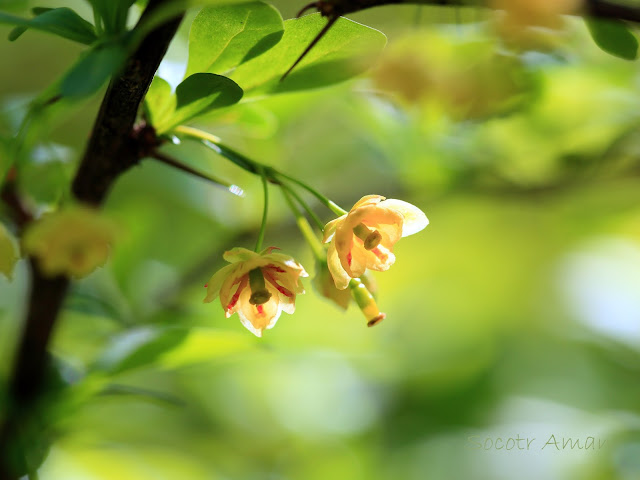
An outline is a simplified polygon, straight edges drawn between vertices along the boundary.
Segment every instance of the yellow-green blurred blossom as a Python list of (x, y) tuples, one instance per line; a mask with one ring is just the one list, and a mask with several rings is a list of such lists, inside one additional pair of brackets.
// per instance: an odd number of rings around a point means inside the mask
[(392, 252), (393, 246), (400, 238), (419, 232), (429, 224), (428, 219), (422, 211), (413, 205), (400, 200), (390, 199), (377, 195), (369, 195), (360, 199), (347, 214), (331, 221), (325, 225), (323, 243), (331, 242), (327, 254), (327, 264), (336, 286), (340, 290), (346, 289), (351, 278), (357, 278), (364, 274), (367, 269), (382, 271), (387, 271), (396, 260)]
[(384, 52), (371, 76), (373, 82), (377, 88), (392, 95), (395, 101), (405, 108), (426, 116), (444, 113), (454, 119), (465, 119), (480, 118), (513, 108), (515, 102), (524, 97), (528, 87), (521, 62), (517, 57), (499, 52), (495, 41), (481, 34), (477, 34), (463, 42), (460, 37), (441, 32), (421, 32), (403, 36), (395, 40)]
[(367, 320), (367, 325), (371, 327), (379, 323), (386, 317), (386, 314), (380, 312), (374, 297), (372, 293), (364, 282), (364, 281), (359, 278), (352, 278), (349, 283), (351, 294), (365, 316)]
[(14, 266), (18, 258), (16, 250), (9, 233), (4, 226), (0, 223), (0, 273), (4, 274), (7, 278), (11, 279)]
[(290, 256), (271, 252), (276, 247), (270, 247), (259, 253), (242, 248), (234, 248), (224, 253), (223, 257), (230, 265), (225, 266), (213, 275), (206, 286), (208, 292), (203, 302), (208, 303), (219, 297), (227, 318), (237, 312), (243, 325), (256, 336), (261, 337), (263, 330), (272, 328), (276, 323), (282, 311), (293, 315), (295, 308), (295, 299), (297, 294), (304, 294), (304, 289), (298, 277), (308, 276), (304, 268)]
[(574, 14), (579, 12), (583, 4), (583, 0), (491, 0), (490, 6), (495, 9), (504, 11), (503, 15), (497, 18), (496, 25), (498, 33), (507, 40), (528, 47), (535, 47), (540, 43), (546, 43), (550, 41), (540, 32), (530, 27), (539, 27), (556, 30), (563, 28), (564, 24), (563, 15)]
[(112, 245), (117, 235), (117, 229), (114, 223), (94, 209), (86, 206), (73, 206), (45, 215), (29, 227), (25, 233), (23, 240), (24, 251), (36, 258), (39, 266), (43, 273), (48, 276), (63, 275), (78, 277), (84, 277), (106, 262)]

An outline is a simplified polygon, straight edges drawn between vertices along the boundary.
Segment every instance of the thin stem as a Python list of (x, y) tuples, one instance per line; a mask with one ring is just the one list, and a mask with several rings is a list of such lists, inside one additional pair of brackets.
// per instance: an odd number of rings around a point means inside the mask
[(267, 177), (264, 169), (261, 169), (261, 174), (263, 187), (264, 197), (264, 204), (262, 222), (259, 233), (255, 248), (256, 253), (262, 251), (262, 246), (266, 229), (269, 200), (268, 191), (268, 186)]
[(204, 173), (198, 171), (161, 152), (154, 150), (149, 157), (172, 167), (180, 170), (202, 179), (206, 180), (219, 186), (223, 187), (232, 193), (239, 196), (243, 196), (244, 194), (243, 190), (238, 186)]
[(178, 126), (172, 131), (201, 141), (207, 146), (242, 168), (252, 173), (261, 175), (265, 174), (276, 183), (280, 183), (278, 177), (288, 180), (300, 186), (319, 199), (321, 203), (338, 215), (344, 215), (348, 212), (307, 184), (295, 178), (281, 172), (272, 167), (267, 166), (259, 162), (252, 160), (247, 157), (224, 145), (218, 137), (209, 133), (191, 127), (183, 126)]
[(316, 197), (322, 204), (326, 206), (336, 214), (341, 215), (347, 214), (348, 212), (310, 186), (303, 182), (295, 178), (281, 172), (274, 170), (273, 171), (276, 175), (281, 177), (294, 183), (303, 188)]
[(320, 219), (304, 200), (300, 196), (297, 192), (285, 184), (284, 183), (280, 183), (281, 188), (285, 190), (287, 194), (291, 195), (306, 212), (320, 230), (320, 231), (324, 231), (324, 223)]
[(176, 133), (184, 135), (200, 141), (206, 146), (214, 150), (215, 152), (231, 161), (238, 166), (251, 173), (256, 174), (260, 174), (260, 168), (267, 169), (265, 165), (255, 161), (224, 145), (218, 137), (207, 132), (194, 128), (186, 126), (179, 126), (172, 130)]
[(296, 222), (301, 233), (311, 248), (315, 257), (318, 261), (325, 262), (326, 260), (326, 253), (323, 246), (317, 237), (313, 232), (313, 230), (307, 219), (306, 219), (295, 205), (291, 195), (293, 191), (281, 184), (281, 191), (289, 207), (296, 218)]

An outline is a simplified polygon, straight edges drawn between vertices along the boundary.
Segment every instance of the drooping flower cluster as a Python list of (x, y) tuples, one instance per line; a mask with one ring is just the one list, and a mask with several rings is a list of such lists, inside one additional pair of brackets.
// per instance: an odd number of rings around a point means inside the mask
[[(375, 325), (385, 318), (385, 314), (380, 312), (374, 297), (375, 283), (368, 270), (386, 271), (396, 261), (393, 252), (394, 244), (402, 237), (417, 233), (428, 225), (427, 217), (420, 209), (406, 202), (375, 195), (368, 195), (359, 200), (349, 212), (329, 222), (324, 228), (324, 242), (329, 244), (326, 258), (319, 252), (314, 285), (321, 294), (344, 309), (354, 300), (365, 316), (369, 326)], [(258, 337), (262, 336), (263, 331), (273, 327), (283, 311), (290, 314), (294, 312), (296, 295), (305, 293), (299, 278), (308, 276), (304, 268), (290, 256), (271, 252), (276, 247), (271, 247), (259, 253), (242, 248), (235, 248), (226, 252), (223, 257), (230, 264), (217, 271), (208, 282), (205, 303), (213, 302), (218, 296), (227, 318), (237, 312), (243, 325)]]
[(219, 297), (227, 318), (237, 312), (243, 325), (258, 337), (262, 336), (263, 329), (272, 329), (283, 311), (290, 314), (294, 313), (296, 295), (305, 293), (298, 277), (309, 276), (301, 265), (288, 255), (272, 252), (273, 246), (259, 253), (242, 248), (235, 248), (226, 252), (223, 257), (230, 265), (225, 266), (213, 275), (207, 285), (207, 294), (203, 302), (208, 303)]

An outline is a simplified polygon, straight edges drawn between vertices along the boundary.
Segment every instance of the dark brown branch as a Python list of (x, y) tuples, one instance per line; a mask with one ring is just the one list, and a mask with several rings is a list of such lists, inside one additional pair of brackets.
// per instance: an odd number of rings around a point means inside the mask
[[(180, 23), (182, 16), (171, 20), (150, 33), (142, 42), (126, 63), (123, 72), (111, 82), (102, 105), (87, 148), (72, 186), (72, 190), (77, 200), (100, 205), (117, 177), (140, 160), (140, 149), (134, 128), (139, 108), (157, 69)], [(164, 2), (151, 0), (147, 9), (140, 20), (140, 25)]]
[[(129, 57), (120, 74), (113, 79), (106, 93), (89, 142), (72, 186), (72, 191), (77, 200), (96, 205), (101, 204), (117, 177), (129, 168), (137, 163), (147, 148), (145, 143), (155, 143), (155, 138), (149, 139), (148, 130), (135, 128), (139, 107), (158, 67), (182, 19), (181, 13), (150, 32)], [(20, 465), (24, 459), (15, 457), (21, 453), (16, 450), (20, 427), (26, 420), (37, 415), (37, 402), (44, 392), (45, 375), (48, 365), (48, 346), (69, 285), (69, 279), (63, 276), (47, 277), (43, 275), (34, 259), (29, 259), (32, 274), (27, 314), (7, 392), (8, 404), (0, 434), (0, 480), (15, 480), (24, 473)], [(136, 28), (140, 28), (161, 6), (171, 0), (150, 0)], [(25, 224), (29, 219), (23, 218)]]

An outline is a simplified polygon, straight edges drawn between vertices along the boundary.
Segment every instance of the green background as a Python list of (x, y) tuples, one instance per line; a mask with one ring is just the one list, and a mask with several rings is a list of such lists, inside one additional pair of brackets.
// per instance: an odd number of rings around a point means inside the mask
[[(371, 330), (355, 305), (344, 313), (314, 293), (307, 279), (294, 316), (283, 314), (275, 328), (256, 339), (233, 317), (226, 319), (218, 303), (202, 304), (205, 282), (222, 264), (221, 252), (234, 246), (252, 248), (261, 218), (261, 181), (190, 141), (166, 149), (184, 162), (243, 187), (244, 199), (147, 159), (118, 180), (105, 207), (124, 230), (108, 264), (74, 286), (52, 346), (63, 378), (72, 383), (62, 400), (52, 405), (47, 432), (54, 441), (39, 474), (41, 479), (370, 479), (639, 479), (640, 268), (639, 109), (637, 64), (606, 55), (592, 43), (583, 21), (569, 18), (566, 31), (544, 33), (553, 47), (514, 51), (492, 34), (485, 11), (389, 6), (349, 17), (387, 33), (390, 53), (408, 41), (433, 74), (449, 71), (469, 95), (448, 101), (453, 83), (436, 84), (424, 102), (397, 102), (366, 76), (328, 89), (271, 97), (197, 123), (248, 156), (303, 179), (346, 208), (371, 192), (408, 201), (424, 210), (432, 223), (422, 232), (398, 242), (397, 261), (389, 272), (378, 274), (378, 305), (388, 318)], [(82, 50), (70, 42), (30, 30), (14, 43), (0, 41), (1, 134), (14, 132), (21, 105), (59, 77)], [(99, 105), (99, 94), (48, 123), (24, 189), (45, 202), (57, 198), (74, 171)], [(0, 277), (0, 373), (8, 374), (24, 306), (28, 268), (20, 261), (12, 282)], [(278, 192), (272, 188), (274, 203), (265, 242), (297, 257), (312, 273), (315, 263)], [(91, 369), (106, 352), (117, 358), (132, 339), (162, 339), (120, 371)], [(184, 22), (159, 73), (179, 81), (185, 69), (189, 20)], [(529, 450), (487, 448), (489, 441), (519, 437), (534, 439)], [(562, 438), (595, 438), (595, 450), (562, 448)], [(299, 3), (275, 2), (285, 18), (294, 16)], [(66, 2), (82, 14), (90, 18), (85, 2)], [(324, 221), (333, 216), (308, 198)], [(544, 445), (553, 433), (561, 449)], [(28, 6), (61, 6), (53, 1)]]

